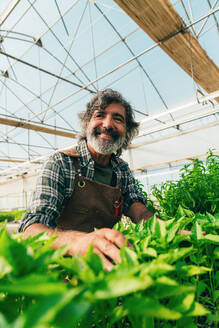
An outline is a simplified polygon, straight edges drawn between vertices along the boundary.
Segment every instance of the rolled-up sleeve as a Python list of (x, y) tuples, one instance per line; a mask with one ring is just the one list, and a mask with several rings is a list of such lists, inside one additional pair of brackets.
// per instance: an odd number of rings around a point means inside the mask
[(146, 202), (146, 199), (144, 195), (138, 189), (136, 185), (136, 181), (129, 168), (127, 163), (123, 162), (120, 167), (122, 174), (122, 187), (124, 199), (124, 214), (126, 214), (130, 206), (135, 202), (140, 202), (144, 204), (145, 206)]
[(67, 186), (66, 181), (65, 167), (63, 164), (63, 159), (61, 153), (55, 153), (44, 165), (42, 170), (37, 180), (34, 192), (33, 192), (28, 212), (24, 214), (18, 231), (21, 232), (25, 230), (28, 226), (34, 223), (40, 223), (52, 228), (56, 228), (56, 219), (60, 216), (66, 196), (66, 190)]

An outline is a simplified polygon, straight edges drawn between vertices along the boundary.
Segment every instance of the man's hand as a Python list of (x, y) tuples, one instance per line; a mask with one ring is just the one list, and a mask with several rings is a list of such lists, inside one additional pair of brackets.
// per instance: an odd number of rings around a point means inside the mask
[(100, 230), (89, 233), (67, 230), (69, 231), (62, 231), (56, 230), (49, 228), (42, 224), (38, 223), (28, 226), (23, 235), (24, 238), (35, 235), (41, 232), (45, 232), (50, 235), (57, 235), (57, 238), (52, 245), (53, 248), (57, 248), (67, 244), (68, 247), (67, 254), (73, 256), (78, 254), (85, 255), (88, 249), (91, 244), (93, 245), (93, 251), (101, 257), (103, 261), (105, 269), (109, 271), (113, 268), (113, 264), (107, 259), (107, 257), (111, 259), (116, 262), (121, 262), (120, 253), (120, 248), (122, 247), (126, 240), (123, 234), (118, 231), (106, 228), (100, 229)]
[(71, 244), (70, 248), (68, 250), (68, 254), (73, 255), (80, 254), (84, 255), (91, 244), (93, 245), (93, 251), (100, 256), (103, 261), (105, 269), (109, 271), (113, 268), (113, 264), (107, 259), (107, 257), (118, 263), (121, 261), (120, 254), (120, 248), (122, 247), (126, 240), (122, 233), (118, 231), (106, 228), (104, 228), (97, 231), (81, 235), (77, 238), (76, 238), (75, 242)]
[[(178, 234), (188, 235), (192, 235), (192, 231), (184, 230), (185, 229), (180, 229), (178, 232)], [(202, 231), (202, 235), (205, 235), (205, 231)]]
[(153, 216), (153, 213), (148, 210), (145, 205), (144, 205), (140, 202), (134, 202), (130, 207), (128, 211), (127, 216), (129, 216), (135, 224), (136, 223), (137, 223), (143, 219), (145, 221), (149, 219)]

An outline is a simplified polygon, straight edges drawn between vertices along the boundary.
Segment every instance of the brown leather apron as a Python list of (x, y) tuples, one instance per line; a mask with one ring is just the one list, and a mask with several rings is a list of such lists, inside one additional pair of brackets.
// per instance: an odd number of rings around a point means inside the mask
[(114, 224), (118, 222), (121, 218), (123, 206), (123, 201), (121, 192), (121, 188), (118, 184), (116, 187), (109, 186), (89, 179), (82, 176), (78, 157), (73, 157), (74, 163), (76, 170), (75, 184), (73, 192), (57, 222), (57, 228), (61, 230), (73, 230), (86, 232), (90, 232), (94, 231), (94, 228), (112, 228)]

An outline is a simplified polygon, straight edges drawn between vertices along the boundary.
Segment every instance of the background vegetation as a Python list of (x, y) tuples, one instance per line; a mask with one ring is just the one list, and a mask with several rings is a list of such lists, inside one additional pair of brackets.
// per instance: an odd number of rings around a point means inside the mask
[(26, 210), (21, 210), (19, 211), (0, 211), (0, 222), (7, 220), (7, 222), (15, 221), (20, 220), (24, 212), (25, 214)]

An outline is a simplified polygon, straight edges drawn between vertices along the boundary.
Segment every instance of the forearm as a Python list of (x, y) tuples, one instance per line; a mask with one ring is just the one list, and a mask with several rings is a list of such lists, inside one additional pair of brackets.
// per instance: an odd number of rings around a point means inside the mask
[(78, 254), (85, 255), (87, 251), (91, 244), (93, 245), (93, 251), (99, 255), (103, 261), (105, 267), (108, 271), (112, 269), (113, 265), (109, 260), (109, 258), (116, 262), (121, 262), (120, 253), (120, 248), (122, 247), (126, 240), (122, 233), (118, 231), (111, 229), (104, 228), (90, 233), (87, 233), (69, 230), (70, 231), (62, 231), (50, 228), (42, 224), (37, 223), (32, 225), (28, 226), (22, 236), (25, 238), (36, 235), (42, 232), (45, 232), (49, 235), (55, 235), (58, 237), (52, 245), (51, 248), (58, 248), (62, 246), (67, 245), (68, 249), (66, 254), (73, 256)]
[(86, 233), (82, 232), (69, 230), (70, 231), (61, 231), (56, 229), (50, 228), (44, 225), (39, 223), (35, 223), (27, 227), (23, 234), (23, 238), (27, 238), (30, 236), (34, 236), (40, 233), (45, 232), (50, 236), (55, 235), (53, 236), (57, 236), (57, 238), (51, 246), (51, 247), (56, 249), (62, 246), (66, 245), (69, 247), (67, 251), (67, 254), (71, 255), (75, 255), (78, 253), (76, 249), (72, 246), (77, 243), (78, 239), (86, 234)]
[(132, 220), (134, 223), (138, 223), (139, 221), (143, 219), (146, 220), (150, 219), (153, 215), (153, 213), (148, 210), (145, 205), (140, 202), (134, 202), (130, 207), (128, 211), (128, 215)]

